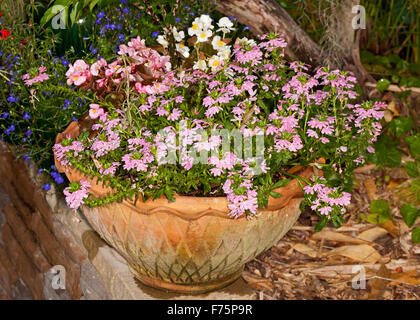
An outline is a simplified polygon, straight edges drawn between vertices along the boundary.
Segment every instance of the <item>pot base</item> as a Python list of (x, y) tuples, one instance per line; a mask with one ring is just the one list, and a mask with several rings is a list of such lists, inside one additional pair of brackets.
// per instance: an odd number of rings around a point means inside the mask
[(197, 284), (181, 284), (169, 282), (164, 281), (159, 279), (153, 278), (140, 274), (136, 273), (135, 276), (141, 283), (149, 287), (160, 290), (170, 293), (174, 293), (189, 294), (193, 295), (205, 293), (226, 287), (235, 281), (242, 275), (243, 268), (232, 275), (214, 282), (201, 283)]

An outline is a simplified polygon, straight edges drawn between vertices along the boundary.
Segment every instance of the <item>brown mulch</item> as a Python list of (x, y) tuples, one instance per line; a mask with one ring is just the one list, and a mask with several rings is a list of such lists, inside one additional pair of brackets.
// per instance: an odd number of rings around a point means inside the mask
[[(420, 299), (420, 246), (411, 241), (411, 232), (414, 227), (420, 225), (420, 220), (411, 229), (406, 226), (399, 212), (399, 208), (404, 201), (400, 195), (399, 189), (408, 178), (400, 168), (395, 169), (377, 170), (373, 164), (358, 169), (356, 175), (356, 188), (353, 193), (352, 202), (345, 217), (345, 223), (338, 229), (327, 227), (318, 234), (313, 231), (318, 218), (308, 210), (303, 213), (296, 224), (278, 244), (246, 265), (243, 277), (255, 291), (256, 298), (265, 300), (294, 299)], [(383, 225), (370, 223), (361, 217), (369, 214), (370, 202), (377, 199), (389, 200), (394, 222), (390, 220)], [(366, 282), (359, 280), (364, 270)]]

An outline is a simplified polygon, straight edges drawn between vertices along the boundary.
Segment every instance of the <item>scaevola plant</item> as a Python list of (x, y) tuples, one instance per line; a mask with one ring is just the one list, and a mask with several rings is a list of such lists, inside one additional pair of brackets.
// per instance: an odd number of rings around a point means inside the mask
[[(91, 177), (97, 177), (115, 191), (104, 198), (95, 198), (89, 191), (89, 182), (72, 183), (66, 192), (69, 205), (75, 209), (82, 204), (93, 207), (125, 199), (144, 199), (165, 197), (174, 201), (174, 194), (209, 196), (226, 196), (231, 217), (236, 218), (245, 215), (250, 218), (258, 216), (258, 209), (267, 205), (270, 196), (281, 197), (274, 189), (286, 185), (294, 177), (301, 183), (307, 204), (321, 217), (320, 228), (330, 221), (336, 226), (340, 225), (345, 209), (351, 198), (349, 191), (353, 170), (364, 162), (366, 156), (374, 151), (372, 144), (380, 132), (384, 105), (379, 102), (354, 102), (358, 96), (354, 89), (356, 78), (344, 72), (320, 68), (310, 75), (306, 65), (299, 62), (288, 62), (284, 57), (284, 49), (287, 45), (283, 38), (273, 34), (264, 35), (257, 41), (244, 38), (229, 42), (228, 35), (235, 27), (227, 17), (215, 23), (208, 15), (202, 15), (186, 30), (172, 30), (177, 46), (176, 54), (191, 60), (178, 66), (170, 65), (170, 57), (148, 48), (139, 37), (120, 47), (119, 56), (114, 62), (99, 60), (90, 66), (81, 60), (71, 66), (67, 75), (69, 84), (97, 92), (97, 102), (91, 105), (90, 116), (95, 122), (90, 131), (72, 139), (65, 139), (54, 147), (55, 155), (62, 165), (75, 167)], [(316, 166), (324, 172), (324, 177), (315, 176), (307, 180), (288, 173), (292, 166)], [(165, 47), (167, 39), (163, 37), (157, 40)]]

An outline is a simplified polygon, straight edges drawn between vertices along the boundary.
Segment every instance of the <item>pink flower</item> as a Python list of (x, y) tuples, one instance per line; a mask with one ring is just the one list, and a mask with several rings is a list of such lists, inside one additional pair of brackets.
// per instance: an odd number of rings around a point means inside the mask
[(104, 109), (102, 108), (97, 104), (90, 104), (90, 106), (89, 115), (91, 119), (95, 119), (103, 115), (104, 113)]

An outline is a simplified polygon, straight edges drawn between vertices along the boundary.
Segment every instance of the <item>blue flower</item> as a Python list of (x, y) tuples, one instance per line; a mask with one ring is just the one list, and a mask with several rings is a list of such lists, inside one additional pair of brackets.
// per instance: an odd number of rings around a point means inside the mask
[(122, 11), (124, 12), (122, 13), (128, 14), (130, 10), (128, 9), (130, 8), (124, 7)]
[(180, 18), (175, 18), (175, 22), (178, 23), (180, 22)]
[(250, 30), (250, 27), (248, 26), (246, 26), (242, 29), (245, 31)]
[(7, 99), (8, 102), (11, 103), (17, 102), (18, 99), (16, 98), (11, 94), (10, 95)]
[(64, 56), (61, 58), (61, 62), (63, 66), (67, 67), (69, 64), (69, 62)]
[(57, 184), (60, 184), (64, 182), (64, 179), (63, 178), (58, 172), (54, 171), (50, 173), (52, 174), (51, 175), (54, 179)]
[(31, 119), (30, 115), (26, 112), (25, 111), (23, 118), (25, 120), (30, 120)]
[(127, 1), (125, 0), (121, 0), (119, 1), (123, 4), (127, 4)]
[(98, 49), (97, 48), (93, 48), (93, 50), (91, 51), (93, 55), (96, 55), (98, 53)]
[(105, 15), (105, 13), (106, 12), (102, 11), (98, 13), (97, 17), (98, 19), (102, 19)]
[(45, 170), (41, 168), (38, 170), (38, 174), (40, 174)]
[(125, 35), (123, 34), (119, 34), (118, 37), (119, 42), (124, 42), (125, 40)]
[(50, 183), (45, 183), (42, 188), (46, 191), (50, 190), (51, 188), (51, 187)]
[(10, 114), (9, 112), (5, 112), (2, 117), (5, 119), (7, 119)]
[(27, 130), (25, 133), (25, 134), (28, 138), (32, 132), (31, 130)]
[(159, 33), (160, 32), (156, 31), (152, 33), (151, 36), (154, 37), (158, 37)]
[(14, 124), (12, 124), (8, 127), (9, 128), (5, 130), (6, 135), (10, 135), (11, 132), (15, 131), (15, 128)]

